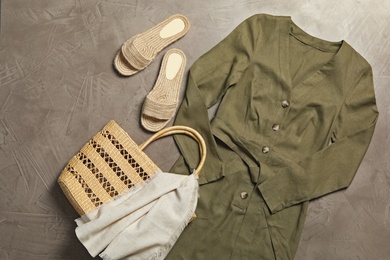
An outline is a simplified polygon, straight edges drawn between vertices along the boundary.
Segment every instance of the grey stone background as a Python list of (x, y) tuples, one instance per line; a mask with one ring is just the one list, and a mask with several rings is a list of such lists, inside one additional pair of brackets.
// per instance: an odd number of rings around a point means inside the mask
[[(261, 1), (209, 0), (190, 1), (78, 0), (1, 0), (0, 65), (0, 259), (92, 259), (74, 235), (76, 213), (65, 198), (55, 180), (72, 155), (111, 119), (115, 119), (139, 144), (150, 135), (140, 127), (140, 107), (146, 95), (153, 87), (163, 53), (144, 71), (130, 78), (119, 77), (113, 69), (112, 61), (121, 44), (136, 33), (140, 33), (175, 13), (187, 15), (191, 23), (191, 29), (185, 37), (171, 46), (182, 49), (187, 55), (187, 69), (200, 56), (216, 44), (244, 19), (256, 13), (292, 16), (293, 21), (312, 35), (332, 41), (344, 39), (366, 58), (373, 67), (376, 93), (380, 116), (371, 145), (352, 184), (348, 189), (331, 194), (311, 202), (304, 230), (296, 259), (390, 259), (390, 109), (390, 0), (332, 0), (322, 1), (300, 0)], [(167, 138), (154, 144), (154, 149), (146, 151), (164, 170), (168, 170), (179, 155), (172, 138)], [(182, 97), (185, 87), (183, 82)]]

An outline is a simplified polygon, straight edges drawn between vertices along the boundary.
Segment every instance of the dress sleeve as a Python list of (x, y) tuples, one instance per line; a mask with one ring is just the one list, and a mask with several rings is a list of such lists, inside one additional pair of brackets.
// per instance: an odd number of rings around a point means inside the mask
[(334, 123), (333, 131), (332, 144), (321, 150), (283, 169), (270, 178), (261, 183), (258, 187), (269, 208), (272, 213), (276, 213), (284, 208), (319, 197), (326, 194), (349, 186), (355, 175), (370, 143), (378, 117), (378, 111), (376, 106), (371, 67), (367, 65), (360, 77), (351, 89), (344, 102)]
[[(221, 99), (228, 88), (234, 85), (248, 66), (254, 53), (258, 35), (258, 21), (257, 16), (252, 16), (243, 22), (237, 27), (224, 39), (209, 51), (198, 59), (191, 68), (189, 72), (186, 94), (177, 114), (174, 125), (187, 125), (197, 130), (204, 137), (207, 147), (207, 158), (205, 163), (209, 172), (213, 172), (220, 171), (220, 165), (216, 162), (220, 162), (219, 156), (216, 149), (216, 144), (214, 139), (210, 130), (210, 121), (208, 115), (207, 109), (211, 107)], [(175, 136), (176, 141), (183, 156), (187, 164), (190, 168), (194, 168), (198, 162), (199, 156), (194, 148), (196, 145), (190, 138), (183, 136)]]

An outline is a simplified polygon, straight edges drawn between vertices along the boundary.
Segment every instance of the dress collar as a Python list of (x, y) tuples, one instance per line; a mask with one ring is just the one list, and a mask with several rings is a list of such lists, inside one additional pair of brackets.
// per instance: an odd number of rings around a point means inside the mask
[[(281, 50), (280, 55), (280, 65), (282, 76), (287, 87), (290, 91), (289, 98), (296, 100), (323, 79), (333, 73), (340, 73), (342, 70), (342, 66), (350, 52), (351, 48), (347, 42), (343, 40), (336, 42), (327, 41), (313, 36), (307, 33), (296, 25), (292, 20), (290, 16), (282, 16), (282, 23), (280, 26), (280, 46)], [(321, 66), (319, 70), (312, 74), (307, 76), (302, 82), (295, 86), (292, 86), (292, 80), (290, 72), (290, 48), (289, 44), (291, 39), (290, 37), (293, 37), (305, 44), (323, 51), (334, 53), (332, 57)]]
[(318, 38), (309, 34), (296, 25), (291, 18), (292, 17), (288, 17), (289, 33), (290, 36), (292, 36), (303, 43), (308, 45), (319, 50), (326, 52), (332, 52), (338, 54), (341, 50), (343, 46), (344, 42), (344, 40), (343, 40), (336, 42), (329, 41)]

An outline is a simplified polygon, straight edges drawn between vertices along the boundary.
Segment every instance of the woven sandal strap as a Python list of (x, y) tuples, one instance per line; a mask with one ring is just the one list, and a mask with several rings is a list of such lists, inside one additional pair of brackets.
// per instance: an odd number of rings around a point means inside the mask
[[(137, 39), (137, 36), (134, 36), (122, 46), (122, 53), (124, 57), (130, 65), (132, 65), (135, 69), (139, 70), (143, 69), (150, 64), (150, 62), (154, 59), (149, 59), (143, 56), (140, 52), (135, 44), (135, 40)], [(145, 43), (143, 43), (143, 46), (146, 46)]]
[(161, 130), (152, 136), (138, 147), (142, 150), (145, 149), (150, 143), (160, 138), (171, 135), (176, 134), (183, 134), (187, 135), (191, 137), (197, 141), (199, 145), (200, 157), (200, 161), (196, 169), (194, 169), (194, 173), (198, 176), (202, 169), (205, 162), (206, 157), (207, 153), (206, 146), (205, 142), (203, 138), (197, 131), (192, 128), (185, 126), (172, 126)]
[(143, 114), (154, 118), (163, 120), (167, 120), (171, 119), (176, 110), (177, 106), (177, 103), (171, 103), (161, 102), (154, 100), (147, 96), (144, 102), (143, 109)]

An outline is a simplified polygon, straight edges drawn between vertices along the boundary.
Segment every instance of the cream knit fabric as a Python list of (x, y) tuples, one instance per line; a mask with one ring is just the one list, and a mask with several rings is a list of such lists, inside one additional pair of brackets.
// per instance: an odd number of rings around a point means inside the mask
[(77, 225), (76, 234), (80, 241), (94, 258), (99, 254), (104, 259), (164, 259), (193, 215), (197, 204), (198, 190), (197, 174), (186, 176), (162, 172), (158, 172), (148, 184), (141, 188), (136, 188), (108, 203), (102, 205), (94, 211), (76, 220)]

